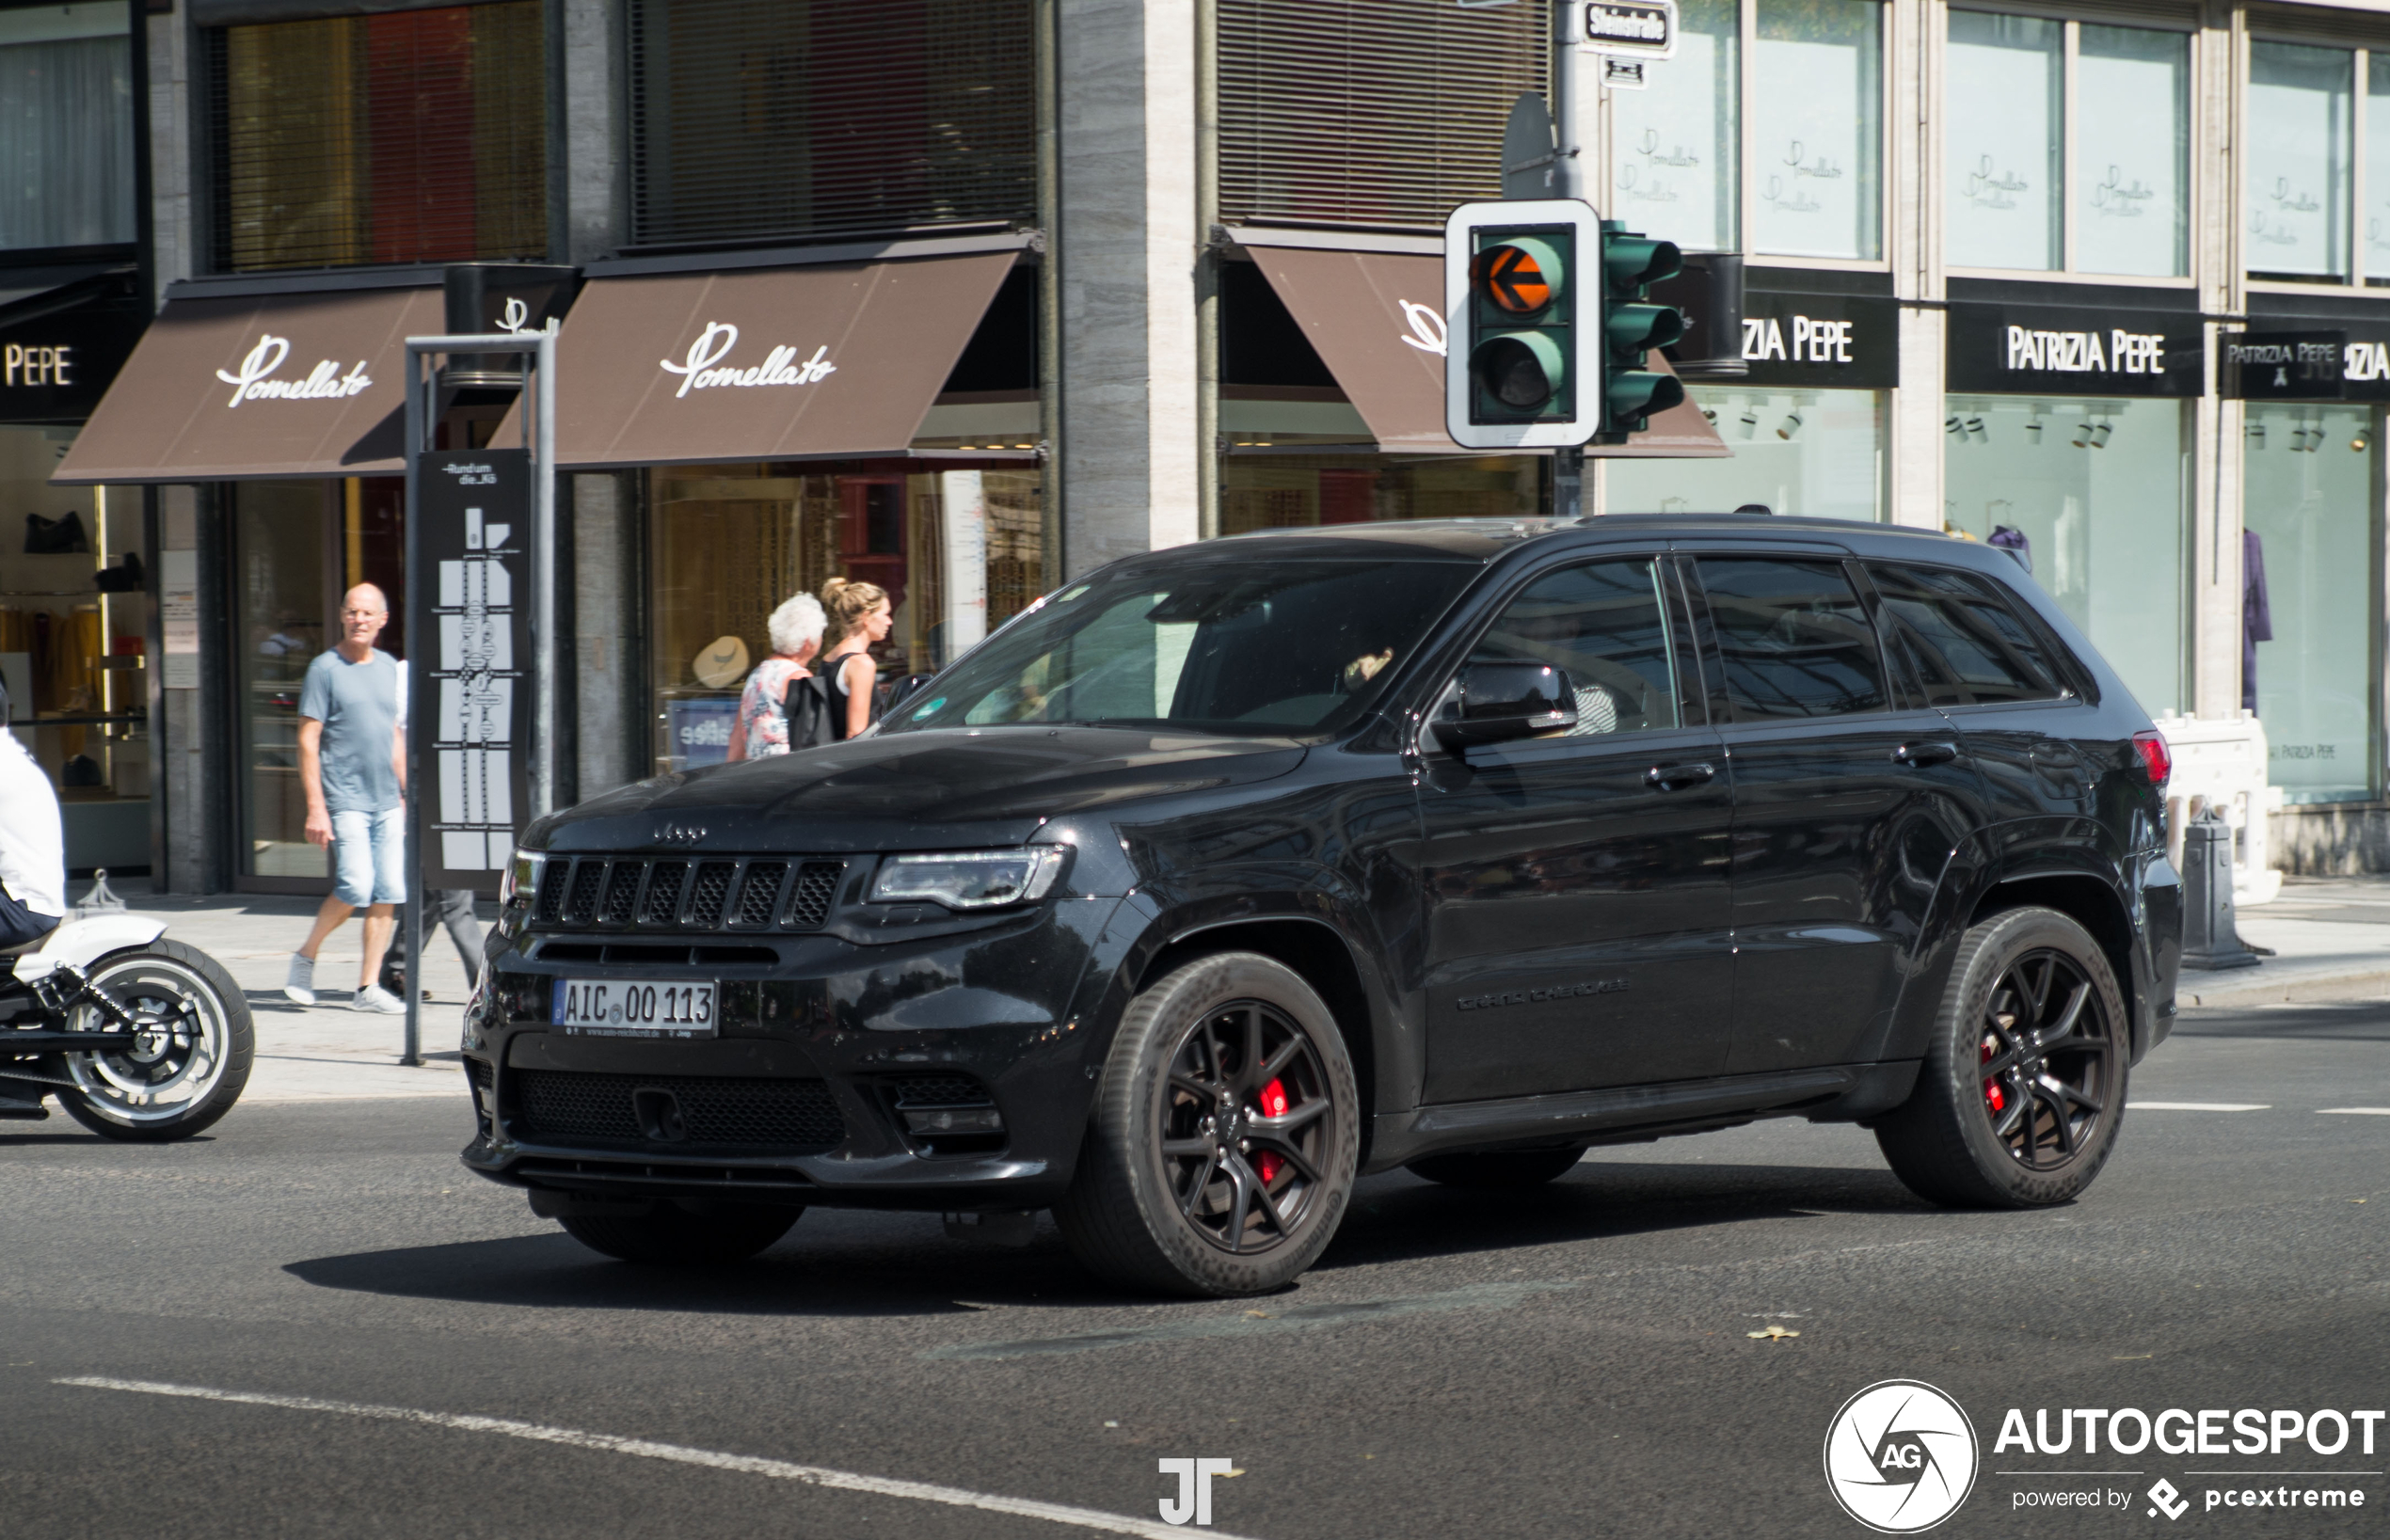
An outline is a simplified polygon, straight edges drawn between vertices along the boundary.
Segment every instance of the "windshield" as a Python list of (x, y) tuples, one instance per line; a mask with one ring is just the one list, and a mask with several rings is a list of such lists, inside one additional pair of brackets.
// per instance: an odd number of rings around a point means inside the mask
[(1264, 547), (1235, 555), (1147, 564), (1064, 588), (954, 665), (919, 702), (898, 709), (882, 731), (1022, 723), (1121, 724), (1236, 734), (1305, 735), (1338, 731), (1361, 714), (1477, 569), (1474, 564), (1409, 558), (1271, 559)]

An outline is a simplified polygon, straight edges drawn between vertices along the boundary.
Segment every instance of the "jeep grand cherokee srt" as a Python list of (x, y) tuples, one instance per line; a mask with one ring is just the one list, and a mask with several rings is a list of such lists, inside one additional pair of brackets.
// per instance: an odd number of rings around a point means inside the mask
[(479, 1132), (462, 1158), (598, 1249), (630, 1260), (736, 1259), (773, 1243), (813, 1204), (1012, 1215), (1051, 1207), (1074, 1252), (1107, 1278), (1162, 1291), (1235, 1295), (1284, 1284), (1330, 1244), (1359, 1175), (1402, 1167), (1437, 1183), (1509, 1187), (1554, 1179), (1591, 1147), (1792, 1116), (1869, 1125), (1901, 1180), (1937, 1202), (2023, 1206), (2064, 1202), (2090, 1183), (2114, 1145), (2130, 1068), (2172, 1025), (2181, 909), (2161, 831), (2164, 740), (2080, 633), (2007, 553), (1924, 533), (1824, 520), (1676, 516), (1383, 524), (1222, 539), (1128, 559), (1055, 592), (906, 699), (872, 735), (805, 754), (662, 775), (540, 820), (526, 833), (465, 1044)]

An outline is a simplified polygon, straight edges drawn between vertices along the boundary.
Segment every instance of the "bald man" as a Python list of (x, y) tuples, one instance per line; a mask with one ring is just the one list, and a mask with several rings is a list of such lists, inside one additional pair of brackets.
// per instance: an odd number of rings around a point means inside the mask
[(374, 645), (389, 618), (387, 598), (374, 584), (359, 584), (343, 597), (338, 645), (313, 659), (305, 677), (300, 701), (299, 756), (306, 803), (305, 834), (310, 843), (331, 847), (335, 891), (324, 901), (306, 945), (292, 958), (283, 993), (297, 1005), (314, 1005), (313, 964), (323, 942), (358, 908), (365, 908), (362, 965), (351, 1009), (403, 1015), (405, 1004), (375, 981), (392, 933), (394, 907), (406, 899), (403, 865), (406, 679), (405, 666)]

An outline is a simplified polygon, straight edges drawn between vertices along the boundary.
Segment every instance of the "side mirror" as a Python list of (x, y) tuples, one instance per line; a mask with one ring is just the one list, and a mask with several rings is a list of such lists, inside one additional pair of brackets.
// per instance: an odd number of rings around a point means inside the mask
[(1456, 693), (1431, 725), (1438, 741), (1448, 751), (1458, 754), (1470, 746), (1506, 741), (1574, 727), (1577, 722), (1572, 684), (1565, 671), (1539, 664), (1514, 662), (1479, 662), (1463, 667)]

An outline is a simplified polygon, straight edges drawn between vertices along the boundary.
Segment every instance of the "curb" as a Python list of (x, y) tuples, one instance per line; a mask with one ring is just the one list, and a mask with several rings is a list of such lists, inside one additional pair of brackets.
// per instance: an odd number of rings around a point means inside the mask
[[(2183, 1008), (2225, 1008), (2281, 1003), (2341, 1003), (2390, 999), (2390, 969), (2261, 982), (2253, 978), (2241, 983), (2239, 976), (2256, 970), (2236, 970), (2219, 975), (2196, 975), (2187, 970), (2177, 984), (2177, 1005)], [(2218, 979), (2215, 987), (2200, 988), (2194, 980), (2203, 981), (2207, 976)]]

